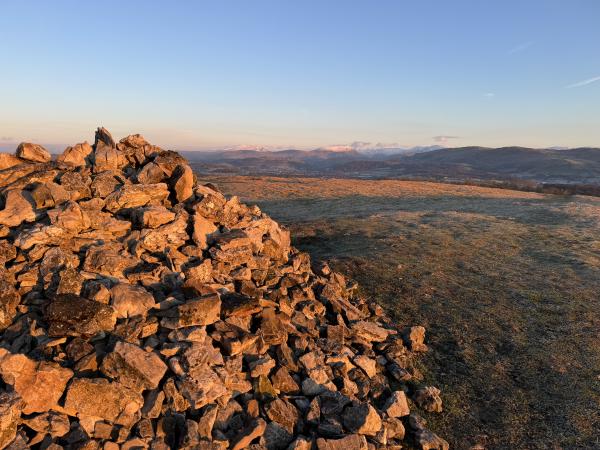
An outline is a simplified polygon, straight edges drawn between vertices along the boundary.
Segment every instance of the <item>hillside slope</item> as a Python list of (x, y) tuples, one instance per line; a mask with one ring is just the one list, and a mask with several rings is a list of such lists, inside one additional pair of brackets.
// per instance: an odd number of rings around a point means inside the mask
[(250, 175), (260, 174), (376, 178), (418, 177), (462, 180), (466, 179), (503, 180), (519, 179), (550, 183), (585, 183), (600, 184), (600, 148), (580, 148), (567, 150), (537, 149), (518, 147), (490, 148), (476, 147), (438, 149), (410, 154), (367, 154), (354, 151), (331, 151), (321, 150), (309, 151), (291, 150), (275, 152), (241, 151), (209, 153), (205, 152), (190, 152), (186, 154), (199, 173), (236, 173)]
[[(422, 367), (425, 381), (442, 387), (446, 411), (444, 417), (425, 416), (449, 441), (452, 448), (468, 449), (478, 443), (490, 449), (598, 448), (598, 431), (600, 427), (600, 346), (598, 342), (600, 299), (600, 199), (591, 197), (565, 197), (468, 186), (408, 181), (245, 177), (215, 177), (210, 180), (246, 200), (255, 201), (269, 214), (292, 227), (294, 245), (348, 273), (377, 298), (400, 325), (415, 318), (430, 328), (426, 366)], [(427, 366), (440, 368), (436, 374), (427, 370)]]

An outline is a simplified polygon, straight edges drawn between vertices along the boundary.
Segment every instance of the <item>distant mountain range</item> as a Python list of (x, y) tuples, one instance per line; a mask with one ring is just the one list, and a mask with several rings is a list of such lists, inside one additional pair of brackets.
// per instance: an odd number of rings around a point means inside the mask
[(497, 180), (517, 179), (551, 183), (587, 183), (600, 184), (600, 148), (549, 149), (538, 149), (519, 147), (488, 148), (481, 147), (442, 148), (437, 147), (418, 147), (410, 149), (387, 148), (364, 151), (348, 148), (267, 151), (243, 150), (208, 152), (183, 152), (198, 173), (233, 173), (249, 175), (316, 176), (372, 178), (388, 178), (411, 177), (458, 180), (470, 179)]

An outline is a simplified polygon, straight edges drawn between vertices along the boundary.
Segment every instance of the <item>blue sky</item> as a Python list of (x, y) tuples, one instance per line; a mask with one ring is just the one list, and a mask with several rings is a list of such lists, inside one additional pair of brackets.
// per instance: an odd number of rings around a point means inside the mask
[(347, 1), (145, 1), (94, 2), (58, 1), (9, 1), (0, 3), (0, 148), (12, 150), (15, 142), (30, 140), (56, 147), (93, 138), (93, 128), (104, 124), (117, 138), (136, 131), (157, 144), (172, 148), (197, 149), (250, 145), (308, 148), (360, 141), (404, 146), (440, 144), (451, 145), (600, 146), (600, 0)]

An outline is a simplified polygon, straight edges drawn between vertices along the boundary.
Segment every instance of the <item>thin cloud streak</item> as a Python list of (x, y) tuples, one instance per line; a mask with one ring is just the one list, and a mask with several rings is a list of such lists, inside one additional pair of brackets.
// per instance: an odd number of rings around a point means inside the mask
[(507, 52), (510, 55), (518, 53), (523, 51), (527, 49), (533, 45), (534, 43), (533, 41), (529, 41), (520, 44), (511, 49)]
[(460, 139), (460, 137), (459, 136), (445, 135), (437, 135), (439, 136), (435, 136), (432, 138), (435, 142), (442, 143), (446, 143), (449, 141), (447, 140), (456, 139)]
[(573, 88), (582, 87), (591, 84), (595, 82), (600, 81), (600, 76), (596, 76), (596, 77), (591, 78), (569, 85), (565, 87), (569, 89)]

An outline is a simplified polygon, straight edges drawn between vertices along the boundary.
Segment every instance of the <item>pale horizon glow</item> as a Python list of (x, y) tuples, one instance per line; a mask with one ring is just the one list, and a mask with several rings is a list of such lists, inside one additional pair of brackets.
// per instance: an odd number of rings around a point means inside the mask
[(416, 2), (385, 0), (376, 3), (353, 0), (286, 2), (271, 0), (216, 2), (105, 1), (100, 14), (95, 3), (70, 0), (54, 1), (5, 2), (0, 15), (0, 51), (3, 69), (0, 73), (0, 151), (12, 151), (20, 141), (37, 142), (56, 152), (83, 140), (92, 141), (95, 128), (104, 125), (117, 139), (138, 132), (155, 145), (180, 150), (206, 150), (235, 148), (310, 149), (366, 143), (395, 143), (399, 147), (441, 145), (454, 146), (600, 147), (600, 82), (598, 55), (600, 43), (600, 3), (595, 0), (545, 0), (490, 2), (471, 0)]

